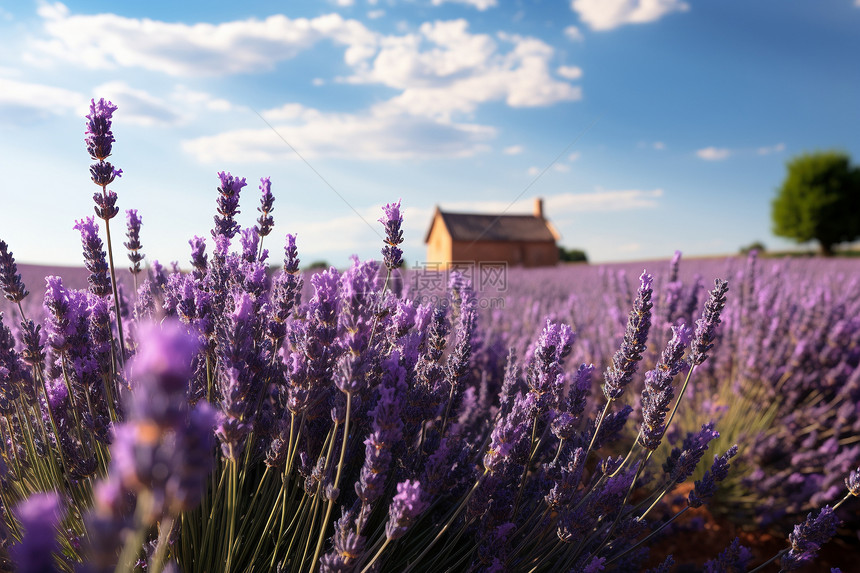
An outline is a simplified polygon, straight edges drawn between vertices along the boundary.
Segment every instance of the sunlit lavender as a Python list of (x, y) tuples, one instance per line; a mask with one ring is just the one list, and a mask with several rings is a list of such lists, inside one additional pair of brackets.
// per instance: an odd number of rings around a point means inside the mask
[[(738, 538), (694, 566), (712, 572), (796, 570), (813, 561), (831, 537), (857, 537), (856, 496), (860, 495), (860, 272), (803, 261), (685, 262), (680, 255), (649, 269), (575, 267), (530, 271), (512, 269), (491, 290), (466, 272), (440, 273), (433, 292), (422, 288), (421, 269), (404, 269), (400, 245), (409, 229), (408, 206), (387, 203), (379, 220), (381, 258), (312, 274), (300, 270), (301, 237), (272, 235), (278, 182), (264, 176), (253, 199), (244, 178), (223, 171), (212, 177), (213, 229), (188, 229), (188, 263), (167, 270), (146, 249), (146, 226), (159, 213), (139, 213), (128, 199), (108, 188), (122, 173), (107, 161), (116, 142), (112, 130), (116, 105), (93, 100), (85, 129), (98, 215), (76, 219), (87, 279), (75, 289), (59, 275), (25, 281), (9, 245), (0, 240), (0, 285), (6, 301), (0, 316), (0, 570), (59, 571), (524, 572), (670, 571), (685, 564), (660, 549), (662, 540), (696, 534), (686, 518), (708, 505), (709, 513), (786, 536), (784, 549), (758, 560)], [(125, 242), (112, 241), (110, 229), (121, 204), (126, 210)], [(243, 229), (236, 218), (243, 201), (259, 214), (256, 225)]]

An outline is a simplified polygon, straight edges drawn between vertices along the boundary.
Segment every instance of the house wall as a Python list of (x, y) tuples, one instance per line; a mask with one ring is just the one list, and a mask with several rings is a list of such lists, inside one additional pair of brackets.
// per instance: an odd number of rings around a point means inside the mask
[(453, 262), (505, 262), (511, 266), (533, 267), (552, 266), (558, 264), (558, 248), (554, 241), (535, 242), (521, 241), (453, 241), (440, 216), (436, 214), (427, 237), (427, 263), (439, 263), (441, 268), (447, 268)]
[(449, 264), (452, 259), (451, 255), (452, 249), (452, 240), (439, 215), (435, 215), (428, 237), (427, 244), (427, 262), (434, 263), (441, 263), (445, 265)]
[(462, 241), (452, 241), (451, 257), (443, 262), (460, 261), (506, 262), (511, 266), (535, 267), (556, 265), (558, 261), (558, 250), (555, 241), (537, 242), (497, 241), (481, 241), (474, 243)]

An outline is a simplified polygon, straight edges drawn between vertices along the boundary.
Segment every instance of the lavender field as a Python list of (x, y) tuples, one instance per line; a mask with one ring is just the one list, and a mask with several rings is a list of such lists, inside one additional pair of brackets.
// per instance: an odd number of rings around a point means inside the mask
[[(300, 271), (301, 244), (295, 236), (275, 237), (271, 232), (277, 202), (268, 177), (257, 186), (223, 171), (212, 194), (214, 229), (189, 229), (189, 261), (163, 267), (145, 247), (145, 226), (136, 210), (118, 218), (118, 195), (108, 189), (120, 173), (111, 165), (113, 104), (93, 101), (86, 125), (97, 217), (78, 221), (85, 269), (49, 269), (16, 264), (13, 246), (0, 241), (0, 284), (5, 296), (0, 333), (1, 569), (23, 571), (356, 571), (707, 571), (850, 570), (860, 543), (857, 499), (860, 489), (860, 261), (848, 259), (769, 259), (757, 257), (660, 261), (601, 266), (571, 265), (541, 270), (508, 269), (492, 278), (469, 272), (432, 273), (401, 268), (405, 205), (390, 202), (381, 212), (381, 259), (314, 273)], [(260, 212), (256, 225), (242, 229), (235, 219), (241, 207)], [(113, 234), (112, 258), (107, 256), (107, 226)]]

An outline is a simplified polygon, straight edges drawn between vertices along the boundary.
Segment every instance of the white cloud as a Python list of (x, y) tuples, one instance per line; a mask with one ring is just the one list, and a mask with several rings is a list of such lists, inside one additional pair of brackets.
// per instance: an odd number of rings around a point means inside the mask
[(163, 125), (175, 125), (182, 122), (184, 118), (176, 110), (176, 106), (169, 103), (160, 98), (154, 96), (145, 91), (133, 88), (123, 82), (115, 81), (96, 86), (93, 90), (94, 95), (111, 101), (122, 110), (123, 121), (129, 124), (146, 126)]
[[(259, 73), (273, 70), (280, 61), (292, 58), (319, 42), (328, 41), (344, 48), (343, 59), (352, 72), (339, 81), (357, 84), (381, 85), (400, 92), (385, 103), (397, 113), (430, 117), (449, 123), (454, 114), (471, 114), (480, 104), (503, 100), (509, 107), (537, 107), (581, 99), (581, 88), (552, 76), (550, 64), (555, 55), (553, 48), (537, 38), (500, 33), (495, 36), (470, 33), (467, 20), (426, 22), (416, 31), (387, 36), (370, 30), (362, 23), (334, 13), (310, 19), (274, 15), (262, 20), (250, 19), (214, 24), (204, 23), (188, 24), (122, 17), (114, 14), (73, 15), (62, 3), (42, 4), (38, 10), (47, 38), (34, 41), (37, 56), (97, 69), (141, 68), (177, 76), (218, 76), (242, 73)], [(579, 68), (564, 65), (559, 73), (568, 77), (581, 76)]]
[(440, 6), (445, 3), (456, 3), (468, 5), (473, 7), (480, 11), (484, 11), (490, 8), (496, 7), (498, 4), (497, 0), (432, 0), (432, 4), (435, 6)]
[[(616, 211), (654, 208), (658, 206), (658, 201), (663, 195), (663, 189), (652, 190), (599, 190), (588, 193), (564, 193), (544, 197), (545, 212), (550, 219), (578, 213)], [(516, 201), (513, 205), (504, 201), (476, 201), (443, 203), (442, 208), (454, 211), (496, 213), (505, 211), (512, 214), (533, 213), (533, 198), (524, 198)]]
[[(124, 123), (145, 126), (167, 126), (184, 125), (204, 112), (222, 113), (246, 109), (224, 99), (215, 97), (208, 93), (190, 89), (182, 85), (178, 85), (165, 97), (160, 97), (120, 81), (104, 83), (92, 89), (95, 98), (103, 97), (117, 105), (121, 111)], [(78, 111), (79, 116), (85, 114), (86, 105), (81, 105)]]
[(326, 81), (322, 78), (314, 78), (311, 82), (313, 86), (319, 87), (325, 85)]
[(523, 153), (525, 149), (523, 145), (513, 145), (504, 148), (503, 153), (507, 155), (517, 155)]
[(171, 98), (194, 108), (217, 112), (226, 112), (233, 111), (239, 108), (230, 102), (224, 99), (215, 97), (208, 93), (192, 90), (179, 84), (173, 91)]
[(278, 108), (263, 111), (262, 114), (264, 118), (270, 121), (278, 121), (302, 119), (308, 120), (319, 116), (320, 112), (297, 103), (288, 103)]
[(696, 155), (703, 160), (712, 161), (718, 161), (726, 159), (732, 154), (731, 150), (724, 148), (708, 147), (696, 151)]
[[(784, 143), (778, 143), (777, 145), (760, 147), (755, 151), (759, 155), (768, 155), (784, 151), (786, 147)], [(857, 1), (860, 2), (860, 0)]]
[(383, 10), (379, 9), (380, 10), (372, 10), (367, 12), (367, 17), (372, 20), (375, 19), (381, 18), (381, 17), (385, 16), (386, 12), (387, 11)]
[(311, 19), (302, 18), (292, 19), (282, 15), (273, 15), (264, 20), (250, 19), (219, 24), (199, 23), (191, 25), (125, 17), (114, 14), (74, 15), (61, 3), (40, 5), (39, 10), (48, 39), (35, 41), (37, 51), (58, 60), (96, 69), (114, 69), (120, 67), (141, 68), (177, 76), (213, 76), (271, 71), (279, 61), (290, 59), (323, 39), (348, 47), (343, 56), (347, 63), (364, 59), (374, 52), (378, 36), (356, 20), (346, 20), (336, 12)]
[(512, 107), (529, 107), (546, 106), (565, 101), (574, 101), (581, 98), (581, 88), (553, 78), (548, 69), (555, 50), (539, 39), (499, 33), (498, 39), (511, 48), (506, 52), (501, 51), (498, 44), (490, 35), (469, 33), (467, 21), (460, 20), (422, 24), (418, 33), (382, 38), (378, 54), (363, 64), (356, 64), (356, 74), (344, 80), (353, 83), (375, 83), (402, 90), (401, 94), (389, 100), (386, 104), (405, 113), (434, 117), (448, 122), (455, 113), (470, 114), (480, 104), (492, 101), (503, 101)]
[(531, 176), (535, 176), (541, 173), (542, 169), (536, 166), (532, 166), (528, 168), (527, 173), (527, 174)]
[(581, 153), (579, 152), (572, 152), (568, 157), (568, 161), (573, 162), (577, 160), (581, 157)]
[(547, 197), (546, 201), (547, 211), (550, 215), (555, 212), (562, 214), (570, 213), (608, 211), (615, 211), (639, 209), (657, 207), (658, 199), (663, 196), (663, 189), (645, 190), (630, 189), (632, 190), (600, 190), (589, 193), (568, 193)]
[(350, 7), (354, 5), (355, 1), (356, 0), (334, 0), (335, 4), (340, 7)]
[(583, 74), (583, 72), (581, 68), (574, 66), (561, 66), (556, 69), (558, 75), (566, 79), (573, 80), (581, 78)]
[(572, 41), (579, 42), (583, 42), (584, 38), (583, 34), (577, 26), (570, 25), (564, 29), (564, 33), (567, 38)]
[(572, 0), (571, 7), (579, 16), (581, 20), (594, 30), (601, 31), (610, 30), (626, 24), (638, 24), (656, 21), (668, 14), (675, 12), (683, 12), (689, 10), (689, 5), (681, 0)]
[(54, 116), (77, 112), (82, 108), (86, 106), (89, 100), (81, 93), (53, 86), (19, 81), (6, 78), (0, 78), (0, 122), (5, 123), (24, 124)]
[(731, 156), (748, 156), (752, 155), (765, 156), (783, 152), (786, 148), (785, 143), (778, 143), (774, 145), (755, 148), (739, 148), (734, 149), (724, 148), (709, 147), (698, 150), (695, 154), (702, 159), (712, 161), (718, 161), (723, 160)]
[(382, 160), (443, 157), (467, 157), (490, 150), (487, 142), (497, 134), (494, 128), (480, 125), (459, 123), (442, 123), (426, 118), (387, 113), (378, 107), (356, 114), (323, 112), (297, 104), (289, 104), (262, 113), (275, 126), (277, 133), (268, 128), (235, 130), (183, 141), (182, 149), (202, 162), (234, 161), (261, 162), (296, 158), (294, 153), (278, 134), (282, 136), (306, 158), (333, 157)]
[(553, 165), (553, 169), (558, 172), (565, 173), (570, 171), (570, 166), (566, 164), (562, 163), (556, 163)]

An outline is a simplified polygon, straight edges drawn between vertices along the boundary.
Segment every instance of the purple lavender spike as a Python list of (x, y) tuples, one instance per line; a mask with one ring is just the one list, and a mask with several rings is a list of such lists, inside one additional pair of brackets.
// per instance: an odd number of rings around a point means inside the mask
[(228, 172), (219, 172), (218, 174), (221, 184), (218, 189), (219, 195), (217, 202), (218, 215), (214, 216), (215, 227), (212, 231), (213, 238), (221, 236), (231, 240), (239, 230), (239, 224), (235, 221), (234, 217), (240, 212), (238, 208), (241, 189), (247, 185), (244, 178), (236, 178)]
[(729, 286), (727, 281), (720, 279), (716, 279), (714, 288), (710, 293), (701, 317), (696, 322), (696, 329), (691, 346), (690, 363), (694, 365), (702, 364), (708, 357), (708, 352), (713, 346), (716, 328), (720, 321), (720, 315), (726, 303), (726, 296)]
[(736, 537), (725, 550), (722, 551), (715, 559), (707, 561), (704, 565), (704, 573), (740, 573), (748, 570), (753, 557), (752, 552), (746, 547), (740, 544), (740, 540)]
[(122, 175), (122, 170), (115, 169), (106, 159), (111, 155), (112, 145), (115, 141), (111, 128), (113, 112), (118, 108), (110, 102), (101, 99), (97, 102), (91, 99), (90, 112), (87, 116), (86, 143), (88, 152), (95, 163), (91, 165), (90, 170), (92, 181), (102, 188), (102, 192), (94, 194), (93, 198), (96, 204), (95, 211), (98, 217), (106, 221), (115, 217), (119, 210), (116, 206), (117, 195), (112, 191), (107, 190), (107, 186)]
[(634, 304), (628, 318), (627, 327), (621, 347), (614, 355), (611, 366), (606, 370), (603, 391), (609, 401), (618, 399), (623, 393), (638, 368), (638, 363), (642, 358), (642, 354), (646, 348), (646, 344), (651, 323), (651, 310), (653, 306), (651, 302), (653, 277), (644, 271), (640, 277), (640, 284)]
[(702, 480), (696, 481), (694, 489), (688, 494), (688, 505), (691, 507), (699, 507), (710, 500), (716, 492), (717, 488), (717, 484), (726, 478), (730, 467), (729, 460), (737, 454), (738, 450), (738, 445), (733, 445), (723, 456), (716, 456), (710, 470), (705, 472)]
[(54, 552), (58, 549), (57, 534), (57, 527), (61, 519), (62, 513), (59, 497), (54, 493), (38, 493), (31, 496), (17, 507), (16, 513), (24, 532), (24, 536), (21, 542), (10, 548), (10, 554), (19, 573), (48, 573), (59, 571), (55, 562)]
[(422, 499), (422, 490), (420, 482), (407, 480), (397, 484), (396, 488), (397, 492), (393, 499), (389, 509), (389, 518), (385, 528), (386, 536), (389, 540), (397, 539), (403, 536), (414, 521), (429, 504)]
[(256, 232), (260, 238), (267, 236), (272, 230), (274, 223), (273, 218), (270, 214), (273, 210), (273, 206), (275, 198), (271, 191), (271, 183), (269, 177), (263, 177), (261, 181), (260, 189), (262, 193), (261, 204), (257, 209), (261, 214), (257, 221)]
[(83, 254), (86, 268), (91, 272), (88, 278), (90, 292), (101, 297), (108, 297), (112, 291), (111, 281), (108, 271), (108, 265), (105, 258), (106, 254), (103, 249), (103, 244), (98, 235), (98, 226), (92, 216), (76, 222), (74, 229), (80, 232), (84, 250)]
[(144, 255), (139, 251), (142, 247), (140, 240), (140, 231), (142, 220), (136, 209), (130, 209), (126, 211), (127, 219), (127, 235), (128, 241), (123, 244), (130, 251), (128, 255), (132, 265), (129, 269), (132, 274), (136, 275), (141, 272), (140, 262), (144, 259)]
[(791, 547), (789, 551), (783, 555), (780, 561), (781, 571), (792, 571), (797, 569), (814, 558), (822, 546), (830, 540), (836, 533), (837, 527), (841, 522), (830, 506), (824, 506), (817, 515), (809, 514), (804, 522), (795, 526), (793, 532), (788, 536)]
[(6, 299), (14, 303), (19, 303), (29, 294), (25, 287), (21, 276), (17, 271), (17, 266), (12, 252), (8, 250), (8, 245), (4, 241), (0, 240), (0, 290), (2, 290)]
[(674, 376), (680, 371), (684, 364), (682, 358), (692, 333), (688, 326), (671, 326), (673, 335), (662, 355), (660, 360), (654, 369), (646, 373), (645, 380), (645, 388), (642, 394), (642, 408), (643, 422), (639, 440), (640, 444), (651, 450), (655, 450), (659, 445), (666, 430), (664, 422), (674, 396), (674, 390), (672, 383)]
[(206, 273), (208, 261), (205, 252), (206, 245), (204, 239), (195, 235), (189, 242), (192, 251), (191, 258), (191, 263), (194, 269), (193, 274), (195, 280), (202, 280)]
[(401, 228), (403, 218), (400, 211), (401, 203), (399, 199), (396, 203), (387, 204), (383, 207), (384, 215), (378, 221), (384, 225), (386, 233), (385, 244), (382, 250), (384, 262), (389, 271), (393, 269), (398, 268), (402, 265), (402, 257), (403, 251), (397, 246), (403, 242), (403, 234)]

